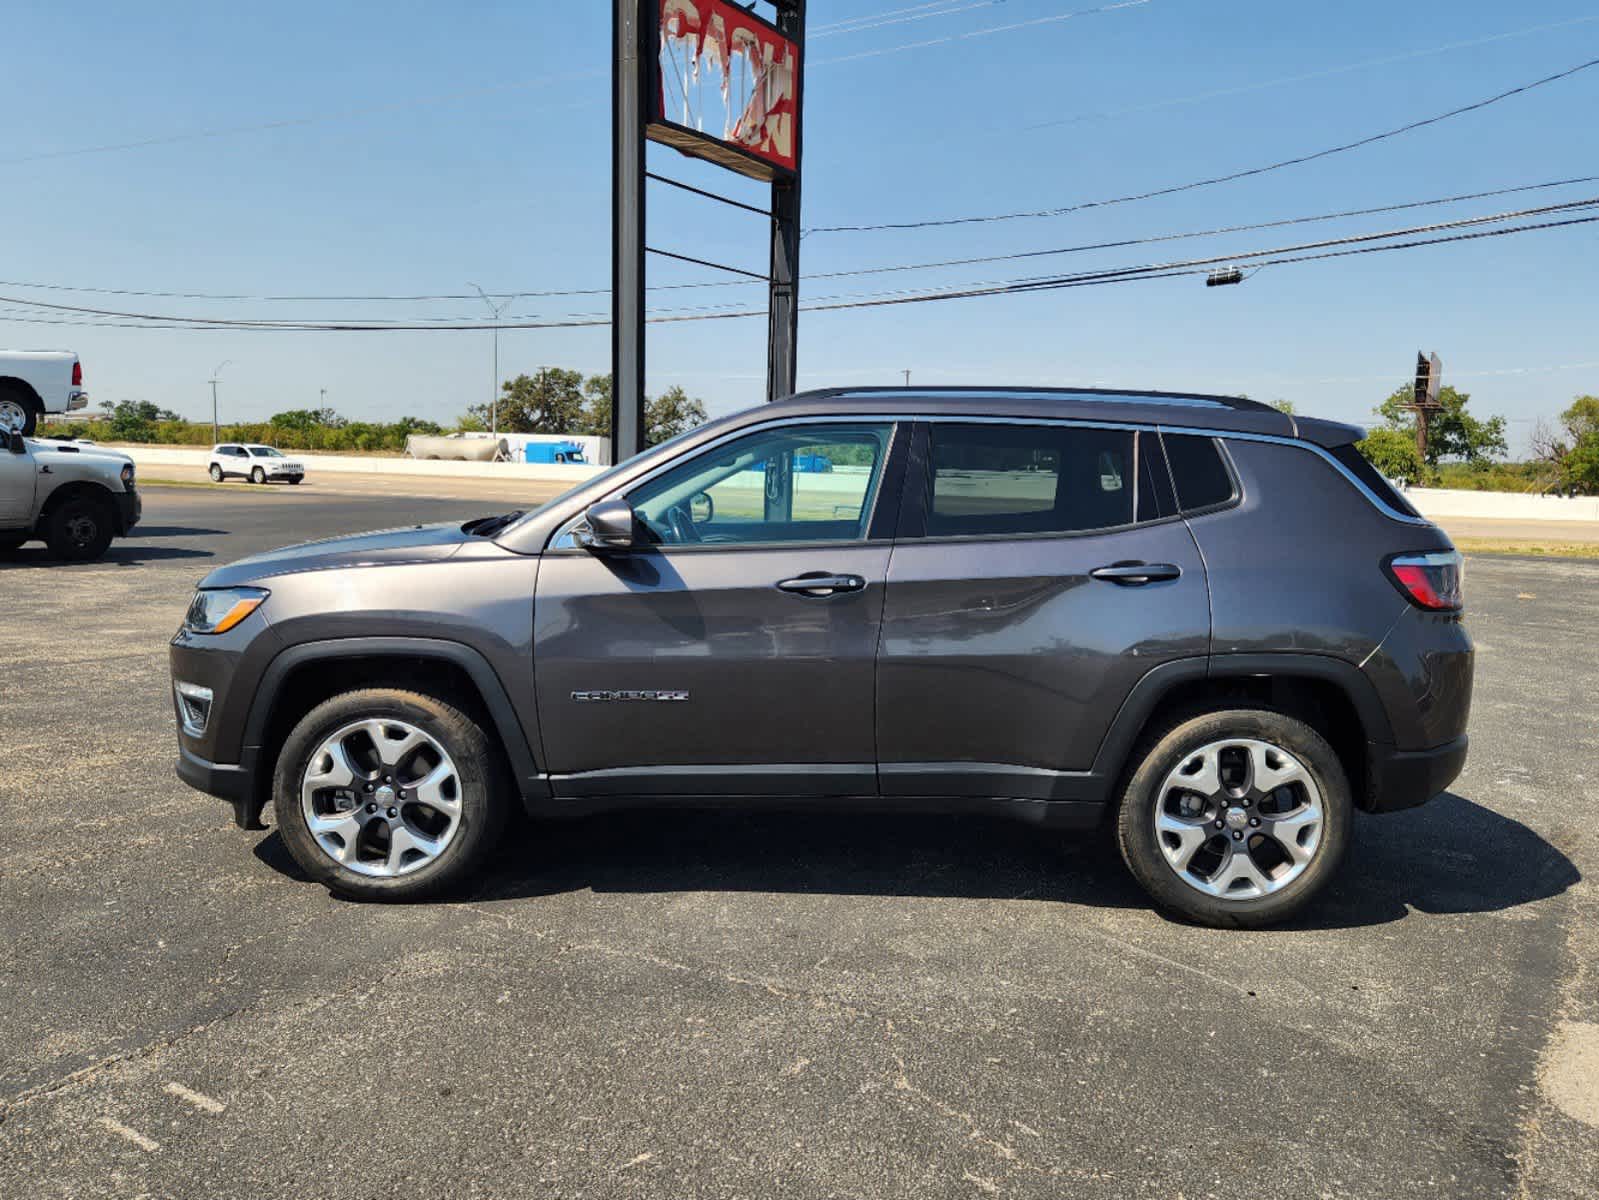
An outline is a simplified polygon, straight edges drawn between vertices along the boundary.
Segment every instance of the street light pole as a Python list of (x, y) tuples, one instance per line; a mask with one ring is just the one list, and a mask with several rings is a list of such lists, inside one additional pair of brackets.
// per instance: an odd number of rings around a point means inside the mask
[(500, 390), (500, 374), (498, 364), (499, 319), (509, 305), (522, 295), (518, 294), (505, 297), (497, 307), (480, 286), (469, 281), (469, 285), (475, 289), (491, 312), (495, 323), (493, 327), (493, 391), (491, 397), (491, 437), (497, 439), (497, 403)]
[(209, 382), (211, 388), (213, 404), (213, 445), (219, 440), (218, 404), (217, 393), (218, 376), (223, 368), (231, 362), (231, 360), (225, 360), (214, 368)]

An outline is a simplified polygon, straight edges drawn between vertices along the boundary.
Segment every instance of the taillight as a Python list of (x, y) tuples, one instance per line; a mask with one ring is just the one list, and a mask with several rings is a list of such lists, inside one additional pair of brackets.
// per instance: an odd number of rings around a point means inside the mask
[(1428, 611), (1459, 611), (1462, 607), (1462, 556), (1456, 551), (1430, 552), (1396, 555), (1387, 561), (1386, 568), (1390, 577), (1411, 602)]
[(75, 387), (81, 387), (83, 382), (83, 375), (81, 361), (74, 361), (72, 370), (71, 385)]

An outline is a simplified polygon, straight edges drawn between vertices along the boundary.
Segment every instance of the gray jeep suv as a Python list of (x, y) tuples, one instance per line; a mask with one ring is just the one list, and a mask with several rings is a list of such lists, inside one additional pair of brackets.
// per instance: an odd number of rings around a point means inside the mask
[(233, 804), (239, 825), (256, 830), (269, 799), (287, 847), (310, 876), (349, 896), (411, 900), (470, 880), (519, 810), (542, 818), (632, 805), (762, 803), (1002, 813), (1053, 829), (1112, 825), (1127, 865), (1160, 906), (1209, 925), (1261, 926), (1298, 909), (1328, 882), (1346, 851), (1356, 808), (1373, 814), (1420, 804), (1452, 782), (1464, 764), (1474, 651), (1461, 619), (1460, 555), (1358, 455), (1359, 429), (1219, 396), (1081, 391), (869, 389), (809, 392), (705, 425), (617, 466), (530, 513), (313, 542), (220, 567), (204, 579), (170, 648), (183, 780)]

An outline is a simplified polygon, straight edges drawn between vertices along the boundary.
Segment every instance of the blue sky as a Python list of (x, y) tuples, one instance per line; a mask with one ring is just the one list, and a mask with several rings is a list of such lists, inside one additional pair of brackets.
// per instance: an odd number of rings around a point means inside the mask
[[(609, 3), (137, 5), (82, 1), (12, 11), (0, 107), (8, 116), (0, 157), (1, 296), (200, 317), (478, 318), (481, 303), (246, 303), (28, 290), (17, 283), (165, 291), (309, 295), (549, 291), (609, 285)], [(947, 0), (958, 11), (828, 32), (837, 22), (910, 8), (915, 0), (812, 1), (806, 116), (805, 225), (867, 223), (1068, 205), (1226, 173), (1362, 137), (1599, 57), (1599, 5), (1574, 1), (1286, 4), (1276, 0), (1163, 0), (1057, 21), (1094, 0)], [(1266, 269), (1236, 288), (1208, 289), (1192, 277), (1010, 297), (804, 315), (801, 325), (801, 386), (912, 382), (1092, 385), (1226, 391), (1292, 399), (1301, 411), (1358, 420), (1406, 375), (1417, 349), (1436, 350), (1480, 409), (1512, 417), (1512, 444), (1580, 392), (1599, 392), (1599, 224), (1442, 247)], [(1329, 159), (1199, 191), (1054, 218), (908, 232), (808, 235), (801, 260), (806, 273), (1027, 250), (1292, 217), (1599, 173), (1599, 68), (1479, 112)], [(352, 417), (423, 415), (446, 422), (491, 390), (489, 333), (349, 334), (137, 330), (24, 323), (0, 304), (0, 346), (77, 348), (96, 399), (145, 398), (197, 417), (210, 408), (206, 379), (221, 360), (225, 419), (328, 402)], [(1241, 251), (1599, 195), (1597, 183), (1320, 225), (898, 276), (810, 281), (802, 296), (875, 292)], [(649, 388), (681, 384), (724, 412), (761, 397), (765, 322), (742, 319), (651, 327)], [(760, 219), (658, 188), (652, 189), (652, 244), (759, 270), (765, 263)], [(504, 332), (502, 373), (550, 365), (606, 370), (609, 332), (598, 329)], [(652, 146), (651, 168), (752, 201), (761, 187)], [(607, 310), (605, 294), (520, 299), (510, 311), (552, 319)], [(714, 304), (761, 296), (759, 286), (665, 293), (663, 305)], [(709, 271), (653, 261), (651, 283), (710, 281)], [(89, 148), (168, 138), (156, 145), (85, 153)]]

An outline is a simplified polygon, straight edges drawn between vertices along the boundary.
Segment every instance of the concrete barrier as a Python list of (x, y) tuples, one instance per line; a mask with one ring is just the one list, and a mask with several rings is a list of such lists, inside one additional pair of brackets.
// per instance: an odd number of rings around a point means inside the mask
[[(364, 457), (287, 452), (305, 463), (309, 476), (321, 473), (374, 476), (557, 482), (572, 486), (594, 476), (604, 469), (589, 465), (571, 465), (413, 460), (394, 457)], [(1404, 494), (1421, 514), (1432, 519), (1455, 517), (1527, 521), (1599, 522), (1599, 497), (1566, 498), (1526, 494), (1444, 489), (1411, 488)], [(177, 470), (198, 480), (205, 475), (209, 450), (182, 447), (127, 445), (115, 447), (133, 458), (143, 475), (155, 473), (153, 469)], [(836, 489), (844, 493), (860, 487), (846, 469), (830, 474), (795, 476), (802, 490), (826, 493)], [(728, 482), (736, 487), (742, 480)]]
[[(395, 478), (414, 477), (469, 479), (486, 479), (558, 482), (572, 485), (591, 478), (603, 469), (594, 466), (542, 464), (478, 462), (310, 454), (285, 450), (286, 454), (304, 463), (309, 477), (324, 472), (333, 474), (378, 475)], [(164, 446), (124, 445), (115, 448), (133, 458), (141, 473), (149, 475), (156, 468), (191, 474), (198, 480), (206, 475), (209, 450)]]
[(1457, 517), (1527, 521), (1599, 522), (1599, 497), (1566, 498), (1531, 494), (1444, 489), (1411, 488), (1404, 494), (1418, 511), (1430, 519)]

